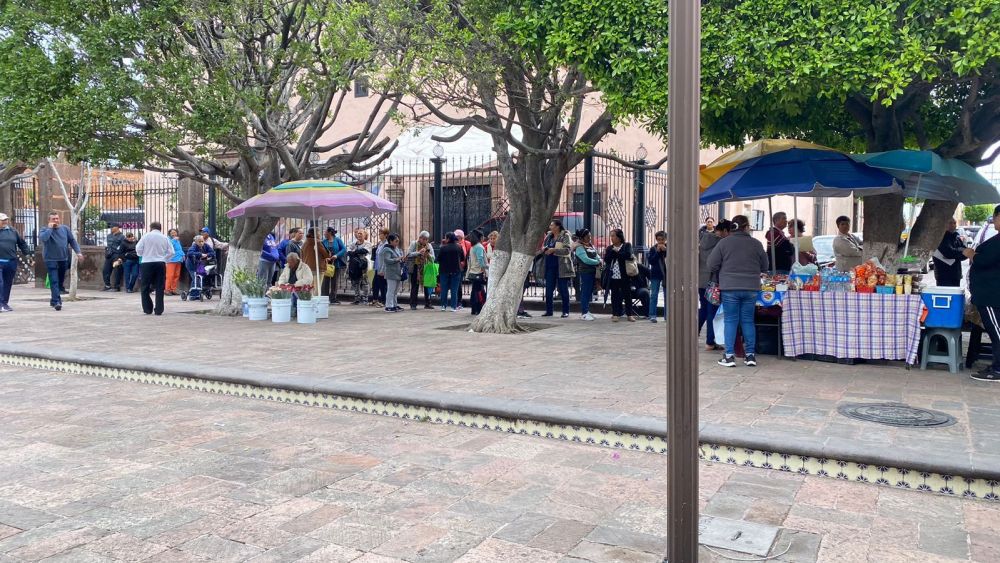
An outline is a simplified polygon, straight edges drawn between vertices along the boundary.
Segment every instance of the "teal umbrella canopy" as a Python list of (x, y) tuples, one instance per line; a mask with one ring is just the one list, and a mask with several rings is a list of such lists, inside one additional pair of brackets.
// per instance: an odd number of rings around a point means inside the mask
[(903, 196), (924, 199), (954, 201), (969, 205), (993, 203), (1000, 203), (1000, 190), (968, 164), (959, 160), (943, 158), (932, 151), (902, 150), (851, 155), (857, 161), (882, 170), (902, 181), (904, 185)]

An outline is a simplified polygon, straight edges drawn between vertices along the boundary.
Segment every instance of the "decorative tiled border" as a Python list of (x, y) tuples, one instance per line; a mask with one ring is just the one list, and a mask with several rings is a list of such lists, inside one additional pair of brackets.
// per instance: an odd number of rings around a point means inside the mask
[[(159, 385), (205, 392), (342, 410), (547, 438), (614, 448), (663, 454), (668, 453), (665, 437), (629, 433), (604, 429), (548, 423), (408, 404), (321, 393), (314, 393), (218, 381), (12, 354), (0, 354), (0, 364)], [(956, 476), (848, 461), (828, 459), (742, 448), (728, 445), (702, 442), (700, 446), (700, 458), (706, 461), (868, 483), (884, 486), (995, 501), (1000, 501), (1000, 481)]]

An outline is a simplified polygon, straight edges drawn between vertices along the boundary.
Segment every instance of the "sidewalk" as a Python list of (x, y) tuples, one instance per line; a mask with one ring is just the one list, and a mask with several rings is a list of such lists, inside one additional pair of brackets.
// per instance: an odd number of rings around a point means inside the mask
[[(83, 292), (97, 299), (67, 304), (61, 313), (47, 307), (46, 292), (18, 287), (12, 300), (17, 312), (3, 314), (9, 349), (66, 350), (163, 362), (196, 370), (231, 368), (283, 377), (299, 376), (315, 383), (362, 384), (407, 393), (470, 395), (495, 401), (525, 401), (599, 419), (641, 418), (652, 427), (663, 429), (666, 389), (663, 353), (664, 323), (584, 323), (576, 319), (533, 319), (532, 324), (550, 327), (522, 335), (479, 335), (453, 329), (468, 321), (468, 314), (418, 310), (394, 314), (352, 305), (331, 306), (331, 319), (312, 326), (253, 323), (243, 319), (194, 314), (213, 305), (170, 299), (163, 318), (142, 316), (136, 295)], [(716, 354), (702, 353), (700, 364), (702, 442), (820, 458), (994, 480), (1000, 478), (1000, 389), (943, 371), (904, 370), (901, 366), (849, 366), (761, 357), (758, 368), (723, 369), (715, 364)], [(943, 411), (958, 419), (954, 426), (938, 428), (896, 428), (846, 418), (835, 411), (840, 403), (890, 401)], [(956, 492), (953, 483), (931, 487)]]
[[(665, 457), (463, 428), (214, 395), (164, 387), (0, 366), (0, 501), (0, 561), (44, 561), (50, 563), (272, 561), (386, 563), (413, 562), (512, 563), (661, 562), (665, 543), (666, 512)], [(705, 462), (700, 470), (700, 501), (705, 527), (733, 523), (771, 534), (763, 552), (779, 562), (926, 562), (995, 561), (1000, 559), (1000, 504)], [(746, 560), (754, 555), (701, 547), (700, 561)]]

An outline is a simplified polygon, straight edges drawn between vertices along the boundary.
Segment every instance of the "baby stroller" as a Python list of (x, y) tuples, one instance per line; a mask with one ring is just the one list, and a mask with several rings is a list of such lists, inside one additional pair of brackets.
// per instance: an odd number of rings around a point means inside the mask
[(218, 267), (214, 258), (209, 257), (204, 259), (189, 258), (186, 262), (186, 268), (189, 274), (191, 281), (189, 291), (181, 291), (181, 299), (185, 301), (190, 300), (211, 300), (214, 289), (220, 286), (219, 280)]

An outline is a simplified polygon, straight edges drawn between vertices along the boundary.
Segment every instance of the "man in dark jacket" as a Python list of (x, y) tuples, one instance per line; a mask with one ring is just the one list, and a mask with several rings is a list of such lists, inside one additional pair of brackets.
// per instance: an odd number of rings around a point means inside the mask
[(664, 296), (664, 321), (667, 316), (667, 303), (668, 297), (666, 284), (667, 238), (666, 232), (660, 230), (654, 234), (655, 244), (648, 250), (646, 258), (649, 265), (651, 287), (649, 289), (649, 297), (647, 307), (648, 317), (651, 322), (656, 323), (659, 295), (661, 288)]
[(42, 229), (39, 235), (39, 239), (42, 245), (42, 253), (49, 279), (51, 294), (50, 305), (58, 312), (62, 309), (62, 303), (61, 294), (65, 292), (64, 282), (66, 273), (69, 268), (72, 256), (71, 252), (75, 252), (78, 259), (83, 260), (83, 254), (70, 228), (61, 224), (61, 217), (59, 213), (54, 211), (49, 213), (47, 227)]
[(776, 212), (772, 218), (772, 226), (765, 236), (767, 243), (766, 253), (771, 263), (771, 269), (780, 274), (788, 274), (795, 259), (795, 248), (792, 242), (785, 236), (784, 231), (788, 225), (787, 214), (783, 212)]
[(24, 257), (31, 256), (31, 250), (20, 234), (9, 223), (9, 218), (5, 213), (0, 213), (0, 312), (9, 312), (13, 310), (9, 305), (10, 294), (18, 266), (18, 258), (17, 253), (19, 250)]
[[(1000, 381), (1000, 237), (993, 237), (980, 244), (976, 249), (964, 249), (964, 255), (971, 261), (970, 274), (970, 289), (972, 301), (979, 311), (984, 326), (989, 335), (994, 348), (992, 365), (970, 377), (979, 381), (990, 382)], [(996, 206), (993, 216), (994, 224), (1000, 224), (1000, 206)]]
[(102, 273), (103, 275), (104, 287), (103, 291), (119, 291), (121, 287), (122, 277), (122, 268), (115, 268), (114, 263), (123, 258), (123, 245), (125, 241), (125, 237), (118, 225), (112, 223), (111, 228), (111, 233), (107, 235), (105, 254), (105, 260)]
[(965, 260), (964, 252), (966, 247), (957, 231), (957, 222), (952, 218), (949, 222), (946, 232), (938, 248), (933, 254), (934, 273), (937, 286), (959, 287), (961, 283), (962, 271), (961, 262)]

